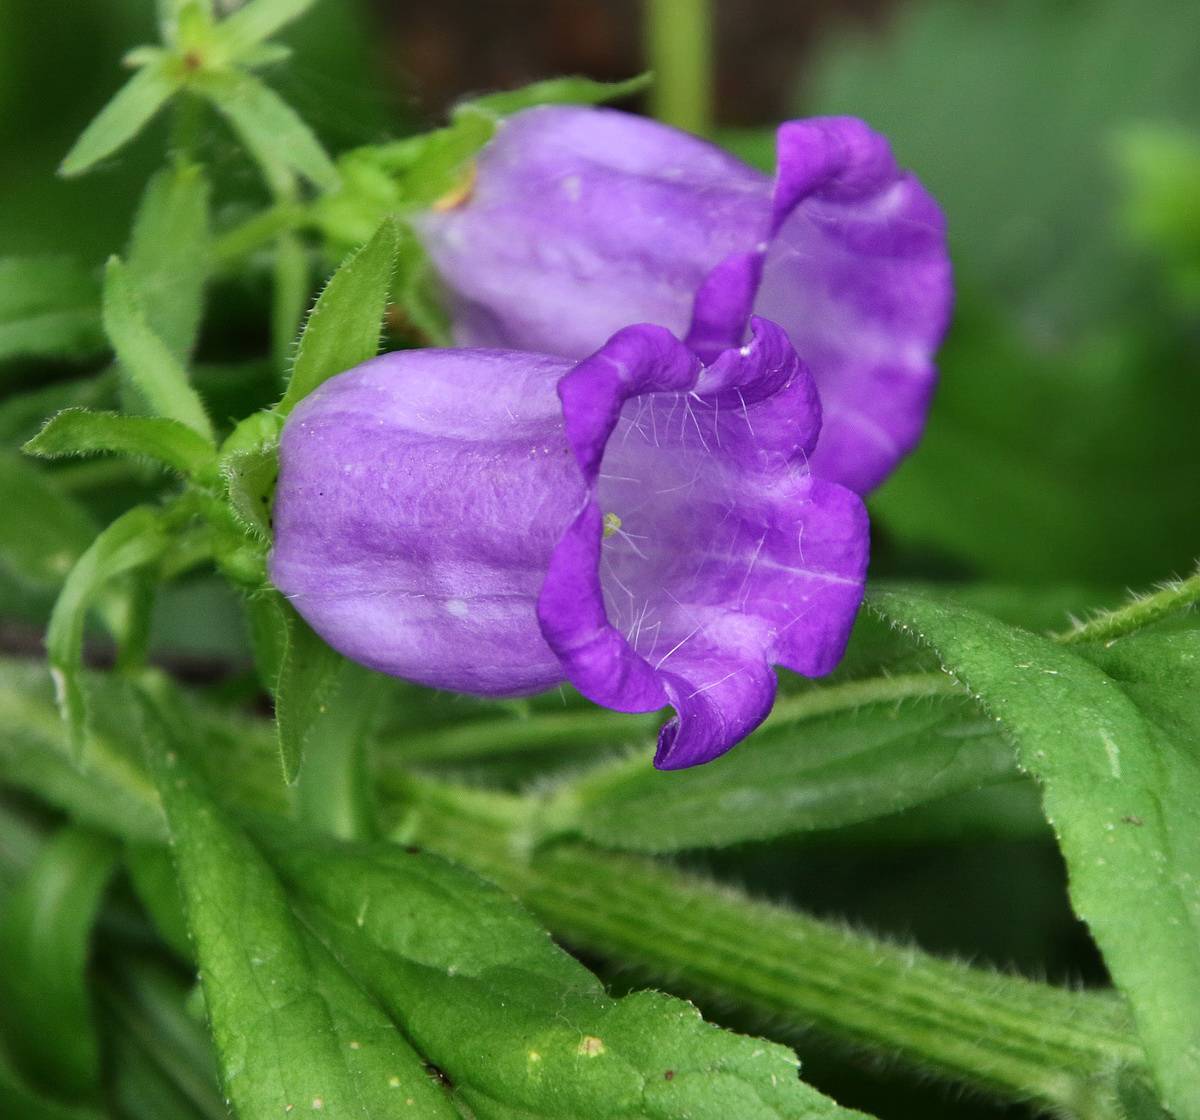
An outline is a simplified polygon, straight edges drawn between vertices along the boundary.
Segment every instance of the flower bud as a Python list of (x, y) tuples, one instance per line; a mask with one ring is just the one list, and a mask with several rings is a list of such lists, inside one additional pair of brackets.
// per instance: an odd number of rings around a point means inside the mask
[(942, 213), (914, 176), (897, 168), (886, 141), (853, 117), (790, 121), (779, 128), (775, 181), (714, 146), (656, 122), (607, 109), (544, 105), (505, 119), (479, 157), (471, 191), (421, 215), (418, 228), (444, 284), (459, 345), (512, 347), (581, 359), (627, 322), (650, 322), (670, 328), (706, 361), (743, 342), (752, 310), (780, 324), (817, 381), (826, 420), (811, 463), (814, 473), (865, 494), (886, 476), (919, 439), (936, 375), (931, 359), (946, 326), (952, 296)]
[(839, 661), (860, 601), (868, 550), (866, 514), (858, 496), (807, 471), (821, 416), (813, 381), (778, 326), (756, 319), (751, 343), (719, 354), (707, 365), (664, 328), (646, 325), (625, 328), (582, 362), (512, 351), (439, 349), (390, 353), (330, 379), (296, 407), (283, 430), (270, 571), (273, 580), (317, 632), (345, 655), (377, 670), (435, 687), (494, 697), (529, 694), (568, 680), (593, 701), (617, 710), (639, 712), (672, 705), (677, 715), (662, 729), (656, 766), (672, 768), (708, 761), (760, 724), (774, 700), (776, 663), (809, 675), (825, 674)]

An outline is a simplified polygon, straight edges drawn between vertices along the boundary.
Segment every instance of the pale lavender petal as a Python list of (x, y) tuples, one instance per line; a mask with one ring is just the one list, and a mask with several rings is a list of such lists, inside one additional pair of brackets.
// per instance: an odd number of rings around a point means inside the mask
[(611, 110), (547, 105), (519, 113), (500, 123), (496, 136), (480, 153), (473, 192), (463, 205), (421, 214), (418, 228), (447, 290), (458, 345), (511, 347), (581, 359), (599, 348), (615, 332), (632, 323), (658, 323), (680, 336), (688, 326), (694, 294), (716, 263), (763, 240), (770, 220), (771, 180), (713, 145), (654, 121)]
[(276, 543), (270, 561), (271, 578), (314, 629), (341, 653), (374, 669), (432, 686), (490, 696), (525, 694), (552, 686), (564, 676), (557, 658), (543, 641), (533, 609), (553, 547), (584, 501), (583, 479), (567, 444), (555, 385), (571, 363), (542, 356), (444, 350), (390, 353), (329, 380), (296, 407), (285, 428), (280, 451), (281, 470), (273, 516)]

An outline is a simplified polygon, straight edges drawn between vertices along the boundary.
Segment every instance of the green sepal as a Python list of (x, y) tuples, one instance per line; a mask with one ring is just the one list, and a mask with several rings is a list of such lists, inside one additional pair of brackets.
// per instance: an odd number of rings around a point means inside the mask
[(274, 694), (277, 741), (285, 782), (294, 783), (300, 771), (306, 740), (330, 693), (336, 687), (345, 660), (314, 632), (282, 595), (273, 592), (264, 594), (269, 605), (259, 603), (258, 626), (267, 626), (275, 635), (261, 638), (258, 645), (265, 641), (278, 658), (278, 670), (273, 681), (267, 681)]
[(578, 76), (552, 79), (536, 82), (516, 90), (497, 92), (459, 103), (451, 113), (453, 119), (469, 113), (479, 112), (496, 117), (506, 116), (528, 108), (550, 104), (574, 104), (595, 105), (630, 97), (646, 90), (653, 83), (653, 74), (646, 73), (620, 82), (602, 82)]
[(375, 356), (378, 352), (383, 320), (397, 254), (397, 229), (394, 219), (385, 219), (373, 237), (341, 265), (331, 278), (312, 310), (299, 341), (296, 358), (286, 392), (276, 410), (285, 415), (301, 400), (327, 379)]
[(48, 458), (111, 452), (154, 461), (187, 476), (199, 475), (214, 459), (213, 447), (195, 429), (177, 420), (160, 417), (133, 416), (110, 412), (93, 412), (79, 407), (65, 410), (50, 418), (40, 432), (22, 448), (27, 454)]

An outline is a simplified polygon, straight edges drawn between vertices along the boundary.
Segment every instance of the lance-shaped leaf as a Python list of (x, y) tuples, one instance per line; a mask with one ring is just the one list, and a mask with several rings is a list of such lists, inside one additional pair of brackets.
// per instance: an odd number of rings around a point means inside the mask
[(208, 248), (208, 183), (199, 165), (176, 165), (153, 176), (143, 196), (132, 232), (127, 268), (149, 326), (180, 362), (186, 362), (194, 344), (201, 317)]
[(132, 139), (178, 89), (182, 78), (182, 72), (164, 51), (151, 50), (146, 62), (115, 95), (87, 127), (64, 158), (59, 169), (64, 176), (74, 176), (82, 173)]
[(304, 177), (323, 190), (334, 189), (339, 179), (335, 166), (310, 128), (282, 98), (257, 78), (243, 71), (207, 71), (196, 77), (195, 84), (228, 120), (250, 152), (271, 177), (271, 169), (282, 166)]
[(84, 974), (90, 937), (101, 895), (115, 864), (116, 847), (99, 835), (69, 826), (55, 835), (45, 846), (32, 867), (6, 900), (0, 916), (0, 1036), (21, 1069), (32, 1082), (74, 1102), (93, 1097), (98, 1089), (99, 1057)]
[(235, 57), (270, 37), (283, 27), (301, 17), (317, 0), (251, 0), (222, 20), (217, 27), (217, 36), (222, 45)]
[(49, 458), (105, 452), (110, 452), (153, 460), (185, 475), (195, 474), (214, 459), (212, 446), (196, 430), (179, 421), (160, 417), (133, 416), (109, 412), (95, 412), (80, 408), (65, 409), (51, 418), (37, 435), (23, 446), (25, 453)]
[(227, 1097), (242, 1120), (276, 1120), (287, 1113), (381, 1120), (408, 1115), (436, 1120), (458, 1120), (459, 1114), (395, 1025), (297, 919), (283, 889), (251, 841), (226, 819), (183, 766), (172, 739), (179, 729), (164, 730), (157, 710), (146, 720), (147, 739), (173, 841), (173, 851)]
[[(860, 696), (860, 706), (804, 719), (806, 701), (821, 702), (839, 686), (781, 700), (765, 729), (748, 739), (738, 753), (675, 775), (653, 770), (646, 755), (604, 767), (561, 789), (555, 821), (605, 846), (653, 853), (719, 846), (859, 823), (944, 796), (1016, 777), (1012, 750), (997, 728), (966, 697), (931, 698), (940, 682), (932, 676), (923, 699), (911, 697), (920, 684), (902, 677), (841, 685), (849, 702)], [(884, 694), (895, 684), (895, 699), (871, 699), (871, 693)], [(802, 723), (787, 719), (789, 706), (801, 714)]]
[(384, 313), (397, 254), (398, 236), (395, 222), (388, 218), (365, 245), (346, 260), (334, 274), (314, 306), (301, 336), (292, 375), (278, 411), (284, 414), (327, 379), (375, 356), (378, 351)]
[(566, 954), (510, 898), (465, 871), (420, 852), (391, 845), (344, 844), (265, 823), (254, 832), (265, 854), (299, 900), (313, 925), (402, 1027), (419, 1051), (440, 1070), (478, 1120), (635, 1120), (729, 1120), (847, 1120), (860, 1114), (845, 1111), (798, 1080), (795, 1056), (779, 1045), (735, 1035), (705, 1023), (692, 1005), (660, 994), (641, 992), (618, 1000), (608, 995), (593, 975)]
[(0, 359), (49, 356), (84, 356), (102, 351), (104, 347), (99, 311), (99, 288), (94, 277), (76, 262), (69, 259), (42, 257), (0, 258)]
[(192, 428), (211, 443), (214, 439), (213, 429), (199, 396), (189, 383), (186, 370), (164, 342), (153, 330), (147, 321), (131, 278), (125, 265), (115, 256), (108, 261), (104, 291), (104, 324), (126, 377), (155, 414), (178, 421)]
[(123, 514), (100, 533), (71, 569), (51, 615), (46, 638), (47, 650), (60, 708), (68, 726), (73, 754), (77, 759), (82, 755), (85, 726), (85, 702), (80, 678), (82, 641), (87, 612), (97, 601), (105, 586), (118, 576), (158, 559), (166, 549), (167, 538), (155, 513), (147, 507), (139, 506)]
[(551, 79), (533, 83), (519, 89), (494, 93), (466, 101), (455, 107), (453, 115), (457, 117), (470, 112), (481, 112), (496, 116), (509, 115), (530, 107), (546, 104), (600, 104), (617, 100), (642, 92), (653, 82), (653, 75), (648, 73), (620, 82), (602, 82), (578, 76)]
[(878, 611), (935, 648), (946, 666), (1008, 730), (1018, 745), (1020, 763), (1043, 785), (1046, 814), (1058, 834), (1068, 867), (1072, 902), (1102, 950), (1114, 981), (1125, 993), (1166, 1106), (1182, 1120), (1200, 1117), (1200, 832), (1200, 765), (1194, 748), (1200, 734), (1200, 631), (1128, 637), (1098, 649), (1067, 649), (952, 602), (939, 602), (913, 592), (879, 593), (870, 600)]

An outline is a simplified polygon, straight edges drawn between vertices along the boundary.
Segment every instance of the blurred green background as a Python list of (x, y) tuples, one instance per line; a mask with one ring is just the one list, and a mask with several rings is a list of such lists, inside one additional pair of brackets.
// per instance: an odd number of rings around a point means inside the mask
[[(1016, 621), (1047, 627), (1067, 609), (1105, 602), (1190, 569), (1200, 551), (1200, 440), (1200, 4), (1169, 0), (932, 0), (811, 4), (717, 1), (717, 113), (721, 139), (754, 163), (771, 166), (772, 121), (797, 114), (854, 113), (881, 130), (946, 207), (958, 282), (957, 318), (941, 358), (942, 382), (923, 445), (873, 499), (876, 578), (946, 579), (1019, 589), (1023, 598), (992, 591)], [(974, 820), (995, 820), (967, 841), (921, 843), (923, 831), (949, 836), (962, 802), (887, 823), (873, 832), (749, 848), (704, 865), (768, 893), (942, 950), (1061, 981), (1102, 981), (1102, 967), (1066, 904), (1061, 866), (1032, 801), (999, 804), (976, 798)], [(576, 70), (607, 80), (641, 71), (637, 3), (574, 0), (433, 4), (325, 0), (284, 35), (297, 56), (268, 77), (336, 152), (431, 124), (454, 97)], [(123, 248), (133, 208), (162, 148), (161, 124), (84, 180), (64, 182), (53, 171), (77, 134), (122, 81), (122, 53), (154, 37), (152, 0), (0, 0), (0, 256), (48, 254), (74, 261), (75, 305), (86, 330), (104, 257)], [(237, 607), (216, 580), (195, 579), (167, 592), (158, 615), (159, 654), (186, 676), (226, 680), (247, 656)], [(49, 409), (85, 401), (105, 353), (86, 364), (4, 347), (6, 323), (20, 299), (0, 286), (0, 430), (7, 464)], [(265, 354), (266, 284), (215, 289), (199, 358), (245, 361), (244, 380), (214, 377), (205, 390), (235, 413), (272, 391), (259, 375)], [(841, 1100), (887, 1117), (1000, 1115), (984, 1103), (954, 1101), (900, 1073), (865, 1093), (853, 1063), (800, 1039), (809, 1076)], [(80, 517), (80, 536), (157, 485), (156, 476), (90, 464), (55, 469), (76, 506), (46, 505), (42, 516)], [(0, 645), (7, 654), (34, 655), (54, 579), (11, 560), (0, 574)], [(215, 133), (205, 154), (218, 171), (217, 215), (236, 213), (259, 188), (230, 141)], [(6, 540), (20, 534), (10, 510)]]

